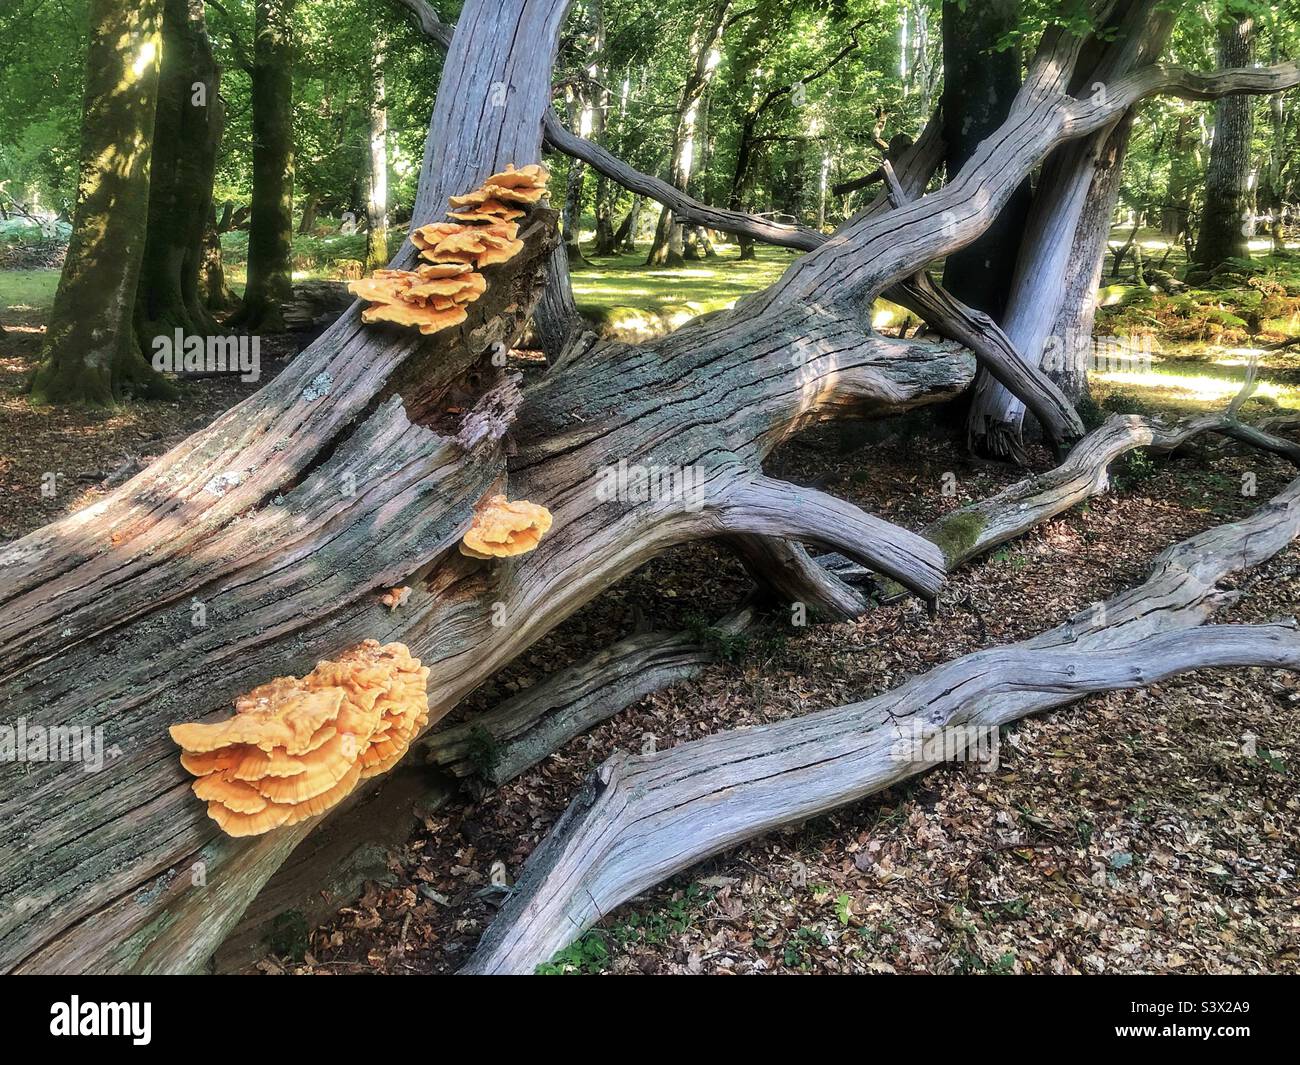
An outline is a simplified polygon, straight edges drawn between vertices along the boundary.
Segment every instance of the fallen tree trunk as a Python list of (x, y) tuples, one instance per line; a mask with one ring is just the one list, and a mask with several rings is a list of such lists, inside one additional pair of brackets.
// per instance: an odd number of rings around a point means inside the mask
[[(570, 343), (543, 375), (523, 386), (499, 372), (497, 357), (521, 335), (556, 242), (551, 211), (533, 210), (520, 232), (526, 248), (508, 263), (486, 270), (488, 290), (461, 326), (424, 339), (347, 314), (264, 388), (94, 506), (0, 549), (0, 699), (24, 726), (98, 729), (119, 754), (96, 772), (54, 761), (33, 761), (0, 780), (0, 812), (11, 844), (0, 857), (0, 967), (27, 972), (166, 972), (199, 970), (269, 878), (320, 819), (244, 840), (222, 836), (192, 794), (166, 727), (227, 715), (232, 698), (278, 675), (299, 674), (366, 638), (403, 641), (429, 670), (430, 719), (436, 722), (473, 689), (600, 592), (667, 548), (720, 534), (793, 536), (833, 546), (933, 597), (944, 568), (932, 543), (828, 498), (808, 497), (761, 477), (762, 461), (781, 440), (821, 420), (885, 415), (951, 399), (970, 385), (974, 360), (952, 344), (874, 336), (860, 313), (876, 294), (979, 235), (1013, 189), (1055, 144), (1091, 132), (1149, 92), (1272, 91), (1289, 71), (1260, 69), (1205, 78), (1180, 72), (1114, 86), (1110, 103), (1049, 92), (992, 137), (948, 187), (889, 211), (865, 213), (795, 263), (773, 288), (645, 347), (611, 343)], [(441, 218), (449, 195), (467, 192), (496, 170), (537, 160), (564, 0), (468, 0), (447, 55), (413, 216), (415, 226)], [(498, 491), (546, 505), (555, 525), (532, 554), (490, 563), (457, 552), (476, 504)], [(701, 503), (673, 496), (600, 498), (602, 475), (618, 464), (696, 471)], [(1070, 65), (1072, 48), (1054, 37), (1040, 66)], [(402, 584), (413, 592), (395, 613), (380, 604), (380, 592)], [(844, 544), (848, 525), (867, 539)], [(409, 245), (393, 265), (415, 261)]]
[(1252, 517), (1197, 536), (1162, 553), (1146, 583), (1023, 643), (981, 651), (938, 667), (874, 699), (772, 724), (712, 736), (651, 755), (614, 754), (592, 777), (527, 863), (511, 895), (463, 972), (528, 974), (621, 903), (672, 875), (739, 842), (852, 802), (931, 767), (911, 754), (910, 740), (923, 740), (953, 726), (994, 727), (1095, 692), (1146, 686), (1187, 670), (1228, 665), (1300, 669), (1300, 633), (1295, 624), (1196, 627), (1234, 595), (1216, 590), (1219, 580), (1271, 557), (1300, 533), (1300, 479)]
[(426, 744), (430, 762), (461, 778), (476, 772), (496, 786), (511, 780), (567, 742), (641, 698), (692, 677), (724, 655), (720, 644), (750, 628), (757, 616), (754, 608), (744, 608), (727, 616), (702, 635), (673, 631), (640, 632), (610, 645), (597, 654), (553, 674), (491, 710), (454, 727), (436, 731)]
[[(757, 611), (751, 606), (727, 616), (705, 633), (661, 631), (635, 634), (554, 674), (469, 723), (431, 733), (426, 742), (429, 761), (461, 777), (476, 773), (499, 787), (578, 735), (654, 692), (693, 678), (724, 657), (719, 651), (727, 640), (741, 635), (758, 621)], [(946, 573), (1109, 489), (1108, 468), (1121, 455), (1140, 448), (1168, 454), (1204, 433), (1215, 432), (1282, 456), (1300, 468), (1300, 446), (1236, 420), (1232, 410), (1170, 424), (1136, 416), (1115, 415), (1081, 441), (1062, 465), (1015, 483), (992, 497), (954, 510), (926, 526), (919, 534), (940, 548)], [(782, 603), (802, 603), (835, 621), (858, 616), (868, 608), (863, 594), (840, 579), (844, 575), (874, 584), (881, 599), (888, 600), (905, 593), (899, 586), (835, 551), (811, 560), (801, 546), (779, 538), (754, 536), (729, 538), (770, 597)], [(1250, 384), (1233, 404), (1247, 397)]]

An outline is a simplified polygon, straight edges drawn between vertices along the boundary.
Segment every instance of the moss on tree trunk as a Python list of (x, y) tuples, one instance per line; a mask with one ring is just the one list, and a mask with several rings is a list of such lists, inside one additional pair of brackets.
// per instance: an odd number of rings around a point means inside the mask
[(80, 402), (107, 406), (126, 395), (155, 398), (172, 393), (171, 386), (146, 363), (133, 331), (133, 313), (146, 235), (151, 156), (162, 44), (163, 0), (91, 0), (81, 143), (79, 189), (69, 250), (58, 288), (39, 365), (31, 380), (31, 398), (36, 403)]

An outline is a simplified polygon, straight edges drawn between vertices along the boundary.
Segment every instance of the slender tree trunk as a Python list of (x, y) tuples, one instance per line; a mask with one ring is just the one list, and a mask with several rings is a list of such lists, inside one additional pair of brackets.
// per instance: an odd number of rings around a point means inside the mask
[[(597, 143), (603, 143), (606, 136), (611, 99), (611, 95), (606, 85), (609, 72), (605, 60), (606, 41), (602, 0), (592, 0), (589, 7), (592, 26), (592, 53), (596, 60), (587, 69), (594, 82), (592, 87), (591, 138)], [(615, 188), (606, 175), (598, 173), (595, 190), (595, 238), (594, 251), (598, 256), (615, 254), (616, 248), (613, 219)]]
[(135, 311), (137, 333), (142, 349), (150, 351), (152, 338), (179, 329), (187, 335), (209, 335), (220, 330), (199, 292), (218, 150), (224, 124), (224, 105), (219, 96), (220, 76), (206, 28), (203, 0), (165, 0), (162, 58), (150, 184), (148, 227)]
[(249, 231), (247, 285), (237, 323), (250, 332), (277, 331), (283, 328), (282, 306), (291, 300), (293, 157), (292, 96), (293, 37), (292, 28), (295, 0), (257, 0), (255, 11), (255, 33), (252, 80), (253, 172), (252, 214)]
[[(1197, 268), (1211, 271), (1230, 258), (1249, 258), (1250, 180), (1254, 101), (1248, 97), (1227, 97), (1216, 103), (1214, 135), (1207, 172), (1201, 225), (1192, 261)], [(1219, 62), (1222, 67), (1242, 67), (1252, 63), (1255, 41), (1255, 22), (1253, 16), (1246, 14), (1233, 17), (1222, 29), (1219, 44)]]
[(230, 310), (238, 306), (238, 301), (226, 282), (220, 238), (220, 231), (214, 214), (210, 211), (208, 224), (205, 228), (198, 286), (199, 298), (209, 311), (221, 311)]
[(1103, 146), (1076, 228), (1060, 308), (1050, 335), (1056, 343), (1044, 353), (1042, 368), (1067, 397), (1076, 403), (1088, 393), (1089, 354), (1093, 349), (1092, 337), (1097, 303), (1097, 293), (1123, 174), (1123, 164), (1134, 118), (1131, 111), (1113, 131)]
[(1190, 194), (1193, 184), (1193, 172), (1196, 167), (1198, 152), (1197, 141), (1192, 135), (1195, 123), (1192, 114), (1185, 113), (1178, 115), (1170, 157), (1170, 176), (1168, 188), (1168, 201), (1162, 214), (1162, 232), (1172, 242), (1181, 241), (1188, 230), (1191, 209)]
[(387, 144), (388, 126), (385, 81), (383, 66), (386, 47), (385, 41), (379, 35), (373, 45), (369, 105), (368, 155), (369, 171), (367, 207), (366, 264), (367, 271), (386, 266), (390, 257), (388, 245), (388, 171)]
[(171, 394), (171, 389), (143, 357), (132, 322), (147, 229), (151, 156), (162, 48), (163, 0), (91, 0), (78, 191), (71, 241), (51, 314), (40, 363), (30, 384), (33, 403), (80, 402), (107, 406), (124, 396), (155, 397)]
[(306, 235), (311, 233), (315, 226), (319, 211), (321, 199), (320, 194), (313, 192), (306, 196), (301, 209), (300, 221), (296, 231), (300, 235)]
[(639, 195), (634, 195), (631, 206), (614, 235), (615, 248), (634, 253), (639, 220), (643, 205), (643, 197)]
[[(578, 160), (569, 160), (562, 214), (562, 231), (564, 247), (571, 269), (587, 265), (580, 247), (581, 218), (585, 180), (585, 164)], [(568, 114), (571, 127), (582, 131), (581, 136), (590, 136), (592, 107), (587, 96), (571, 89), (568, 98)]]
[[(1270, 236), (1274, 253), (1285, 252), (1284, 212), (1285, 206), (1284, 173), (1287, 160), (1285, 96), (1278, 94), (1269, 99), (1270, 150), (1268, 163), (1260, 183), (1259, 198), (1261, 209), (1268, 211)], [(1280, 59), (1279, 28), (1275, 22), (1272, 35), (1272, 60), (1275, 64)]]

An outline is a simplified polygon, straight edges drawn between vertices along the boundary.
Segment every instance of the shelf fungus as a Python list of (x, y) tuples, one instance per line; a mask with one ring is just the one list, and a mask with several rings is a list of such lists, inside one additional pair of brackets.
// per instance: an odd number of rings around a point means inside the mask
[(526, 212), (490, 197), (480, 204), (467, 206), (447, 212), (449, 216), (463, 222), (484, 222), (491, 223), (516, 220), (523, 217)]
[(486, 289), (486, 282), (482, 275), (472, 271), (467, 264), (420, 265), (415, 271), (379, 270), (372, 277), (348, 283), (349, 291), (371, 304), (362, 311), (362, 321), (368, 324), (381, 321), (418, 327), (425, 336), (459, 324), (467, 319), (465, 305), (478, 299)]
[(460, 548), (461, 553), (470, 557), (482, 559), (514, 556), (532, 551), (552, 525), (552, 516), (546, 508), (524, 501), (508, 501), (504, 495), (496, 495), (477, 508), (471, 528), (464, 535)]
[(370, 304), (362, 312), (363, 323), (387, 322), (417, 328), (426, 336), (462, 323), (469, 318), (465, 306), (479, 298), (486, 289), (486, 281), (476, 270), (510, 261), (524, 249), (524, 242), (518, 238), (518, 221), (527, 214), (520, 206), (536, 204), (546, 192), (549, 172), (538, 163), (515, 169), (512, 165), (488, 178), (482, 187), (466, 195), (450, 197), (452, 222), (436, 222), (413, 230), (410, 238), (425, 262), (414, 271), (378, 270), (369, 278), (348, 283), (349, 291)]
[(439, 265), (471, 264), (479, 269), (508, 261), (523, 250), (524, 242), (517, 239), (518, 222), (502, 220), (488, 225), (481, 225), (439, 222), (428, 225), (412, 232), (411, 240), (419, 249), (422, 258)]
[(230, 836), (258, 835), (321, 814), (341, 801), (361, 780), (390, 769), (405, 754), (412, 739), (428, 721), (427, 672), (400, 642), (384, 645), (368, 639), (334, 660), (321, 661), (307, 677), (279, 677), (236, 699), (234, 717), (210, 724), (181, 724), (170, 727), (171, 738), (182, 748), (181, 765), (197, 779), (191, 787), (196, 796), (207, 802), (209, 816)]
[(408, 600), (412, 592), (411, 588), (407, 586), (402, 586), (389, 589), (380, 596), (380, 601), (392, 611), (404, 605)]
[(550, 176), (549, 171), (539, 164), (531, 164), (518, 169), (508, 164), (505, 171), (490, 176), (479, 189), (465, 195), (449, 197), (450, 205), (456, 209), (482, 205), (492, 200), (504, 203), (536, 204), (546, 192)]

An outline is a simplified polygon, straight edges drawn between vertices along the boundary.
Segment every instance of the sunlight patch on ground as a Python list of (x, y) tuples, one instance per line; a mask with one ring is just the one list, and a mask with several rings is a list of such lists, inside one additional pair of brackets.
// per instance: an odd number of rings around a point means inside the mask
[[(1125, 389), (1136, 389), (1156, 391), (1169, 396), (1210, 404), (1229, 401), (1241, 389), (1241, 379), (1190, 373), (1151, 371), (1144, 372), (1104, 372), (1093, 374), (1094, 379)], [(1300, 394), (1296, 389), (1262, 380), (1254, 393), (1256, 397), (1271, 399), (1280, 406), (1295, 407), (1300, 406)]]

